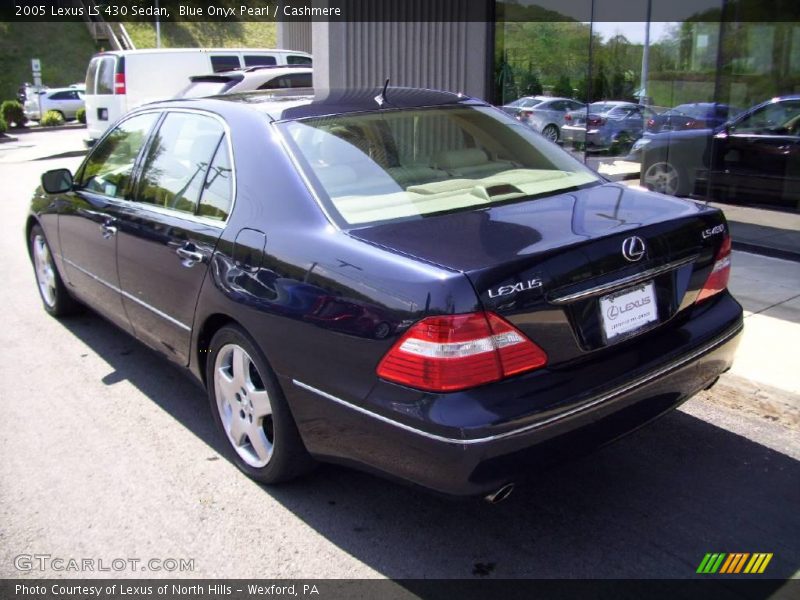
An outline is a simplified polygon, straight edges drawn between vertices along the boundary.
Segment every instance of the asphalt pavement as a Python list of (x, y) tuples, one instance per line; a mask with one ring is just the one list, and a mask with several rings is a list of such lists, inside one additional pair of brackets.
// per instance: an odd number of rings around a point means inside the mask
[[(23, 148), (0, 149), (2, 219), (0, 223), (0, 307), (0, 577), (35, 577), (488, 578), (692, 578), (706, 552), (774, 552), (767, 575), (782, 578), (796, 576), (800, 567), (800, 422), (795, 418), (800, 390), (797, 368), (799, 278), (792, 263), (734, 252), (733, 290), (740, 290), (748, 315), (741, 360), (719, 385), (642, 430), (591, 455), (538, 474), (500, 505), (445, 499), (344, 468), (324, 466), (302, 480), (277, 487), (262, 487), (237, 472), (213, 424), (204, 393), (176, 368), (91, 312), (59, 322), (41, 309), (22, 234), (28, 200), (42, 170), (77, 166), (79, 157), (39, 160), (48, 153), (41, 140)], [(19, 556), (36, 554), (110, 562), (116, 558), (193, 560), (191, 571), (168, 572), (128, 566), (122, 570), (79, 572), (20, 570)], [(67, 154), (83, 132), (58, 132), (48, 147)]]

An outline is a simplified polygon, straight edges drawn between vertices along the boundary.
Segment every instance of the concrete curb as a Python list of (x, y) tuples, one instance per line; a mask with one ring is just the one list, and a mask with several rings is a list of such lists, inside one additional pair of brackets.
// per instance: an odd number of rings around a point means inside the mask
[(746, 242), (737, 241), (733, 240), (732, 245), (733, 249), (764, 256), (796, 262), (800, 262), (800, 253), (794, 252), (787, 250), (759, 245)]

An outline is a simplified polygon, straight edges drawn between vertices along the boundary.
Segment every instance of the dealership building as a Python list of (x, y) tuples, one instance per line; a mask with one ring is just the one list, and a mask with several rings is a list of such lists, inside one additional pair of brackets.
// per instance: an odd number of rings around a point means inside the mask
[[(746, 0), (584, 0), (572, 2), (541, 0), (503, 2), (492, 0), (408, 0), (403, 3), (343, 1), (334, 3), (344, 11), (344, 19), (278, 23), (278, 46), (314, 53), (315, 88), (344, 88), (382, 85), (387, 76), (393, 85), (436, 88), (459, 92), (501, 105), (526, 95), (571, 96), (582, 101), (627, 100), (650, 106), (659, 113), (684, 105), (713, 105), (723, 107), (725, 117), (732, 117), (773, 98), (800, 93), (800, 20), (797, 2)], [(782, 146), (786, 155), (771, 168), (782, 169), (784, 198), (773, 203), (779, 208), (800, 209), (800, 197), (791, 190), (800, 182), (800, 141), (796, 127)], [(717, 124), (696, 119), (693, 127)]]

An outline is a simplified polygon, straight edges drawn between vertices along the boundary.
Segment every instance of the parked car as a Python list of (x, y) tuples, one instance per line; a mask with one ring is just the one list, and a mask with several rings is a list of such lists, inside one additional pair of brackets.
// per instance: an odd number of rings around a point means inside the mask
[(316, 460), (342, 462), (445, 493), (501, 499), (535, 467), (615, 438), (657, 417), (713, 383), (730, 366), (742, 326), (742, 309), (726, 289), (730, 266), (730, 239), (723, 214), (717, 209), (608, 182), (539, 135), (480, 100), (426, 89), (316, 91), (316, 95), (275, 101), (265, 92), (155, 103), (128, 113), (96, 144), (74, 175), (63, 169), (46, 172), (30, 206), (26, 237), (45, 311), (59, 317), (81, 301), (188, 371), (206, 387), (214, 417), (239, 469), (260, 482), (275, 483), (305, 472)]
[(84, 94), (80, 89), (70, 88), (49, 88), (28, 94), (24, 107), (25, 114), (28, 119), (34, 121), (39, 121), (43, 114), (51, 110), (60, 113), (64, 120), (74, 120), (78, 110), (85, 107)]
[(225, 72), (235, 69), (264, 65), (307, 66), (313, 61), (310, 54), (297, 51), (274, 49), (238, 49), (226, 48), (210, 49), (185, 48), (181, 49), (154, 49), (105, 52), (95, 55), (89, 63), (86, 78), (86, 111), (88, 138), (87, 145), (93, 144), (113, 122), (128, 111), (145, 103), (174, 97), (185, 86), (189, 76), (212, 72)]
[(520, 110), (524, 108), (529, 108), (549, 99), (547, 96), (525, 96), (500, 107), (501, 110), (512, 116), (517, 116)]
[(189, 78), (190, 84), (175, 96), (179, 98), (193, 98), (258, 90), (277, 90), (297, 88), (312, 88), (312, 70), (308, 67), (286, 67), (256, 66), (239, 70), (203, 75), (196, 75)]
[(561, 136), (561, 128), (564, 123), (564, 118), (567, 112), (578, 110), (586, 106), (582, 103), (568, 98), (549, 98), (530, 107), (520, 108), (517, 114), (517, 118), (551, 141), (558, 142)]
[(724, 123), (739, 113), (739, 109), (732, 108), (726, 104), (714, 103), (694, 103), (679, 105), (660, 114), (652, 116), (647, 122), (646, 131), (652, 133), (689, 129), (712, 129)]
[(800, 208), (800, 95), (791, 95), (772, 99), (749, 109), (732, 120), (714, 129), (671, 131), (647, 135), (634, 144), (629, 159), (641, 161), (641, 180), (644, 187), (667, 194), (684, 196), (696, 193), (722, 200)]
[(619, 153), (628, 151), (635, 140), (641, 137), (644, 130), (645, 121), (656, 114), (649, 109), (637, 104), (621, 101), (603, 101), (593, 103), (588, 106), (588, 115), (586, 108), (569, 112), (565, 115), (561, 133), (564, 143), (576, 145), (585, 145), (587, 150), (611, 150)]

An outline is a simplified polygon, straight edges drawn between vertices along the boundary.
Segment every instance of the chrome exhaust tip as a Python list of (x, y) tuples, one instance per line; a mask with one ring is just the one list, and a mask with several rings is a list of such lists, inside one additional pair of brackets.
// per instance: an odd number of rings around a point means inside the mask
[(497, 490), (489, 494), (484, 497), (485, 501), (491, 504), (497, 504), (507, 499), (511, 494), (515, 488), (515, 484), (510, 483), (501, 487)]

